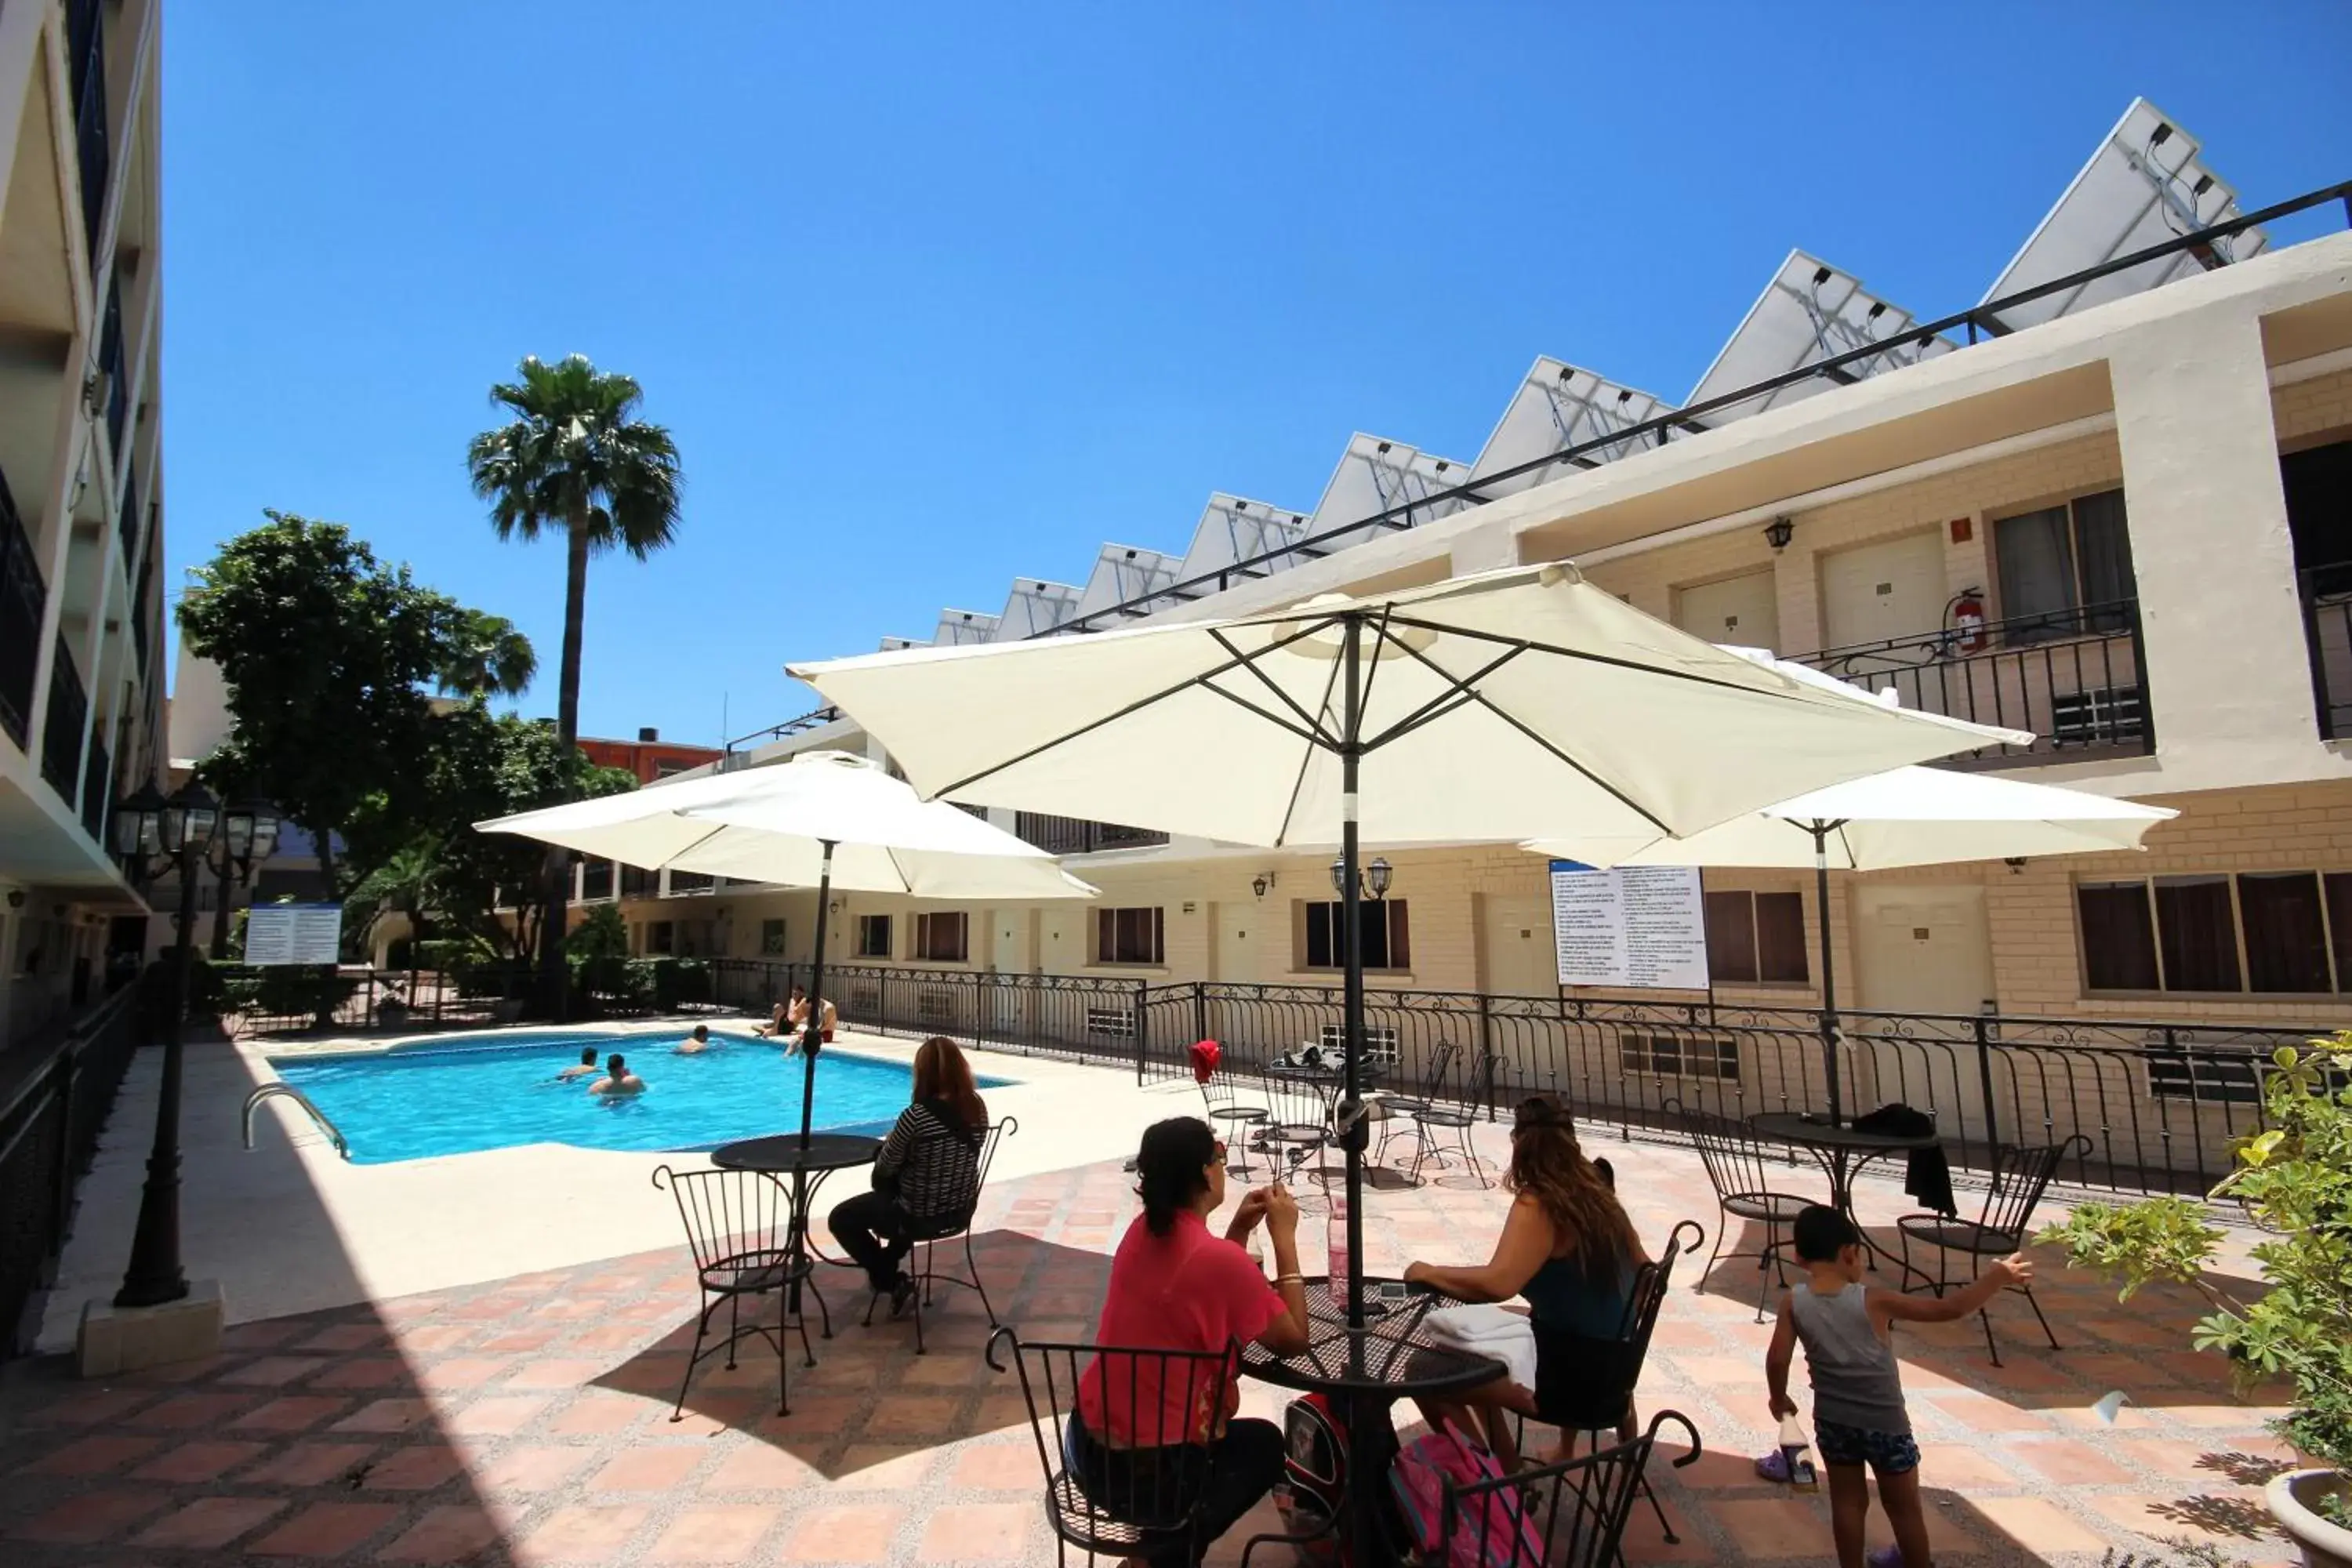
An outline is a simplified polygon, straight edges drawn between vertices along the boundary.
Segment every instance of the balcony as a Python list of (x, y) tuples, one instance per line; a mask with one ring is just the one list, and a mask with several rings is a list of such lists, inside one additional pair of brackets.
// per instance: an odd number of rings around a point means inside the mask
[(709, 893), (715, 890), (716, 878), (712, 875), (672, 868), (667, 873), (667, 890), (669, 897)]
[(134, 468), (126, 468), (118, 511), (118, 541), (126, 576), (132, 571), (138, 525), (138, 476)]
[(45, 779), (68, 806), (74, 803), (80, 780), (84, 731), (87, 723), (89, 705), (85, 687), (63, 637), (59, 637), (54, 647), (54, 666), (44, 727), (42, 773)]
[(124, 340), (121, 303), (121, 289), (118, 281), (108, 292), (101, 330), (100, 370), (105, 381), (106, 399), (105, 416), (110, 437), (109, 461), (118, 461), (121, 456), (129, 410), (128, 378), (124, 370)]
[(2302, 598), (2319, 731), (2323, 740), (2352, 739), (2352, 566), (2338, 565), (2302, 573)]
[(83, 825), (92, 840), (102, 847), (107, 845), (106, 826), (109, 812), (111, 762), (108, 750), (98, 733), (92, 732), (85, 768), (80, 814)]
[(1170, 839), (1165, 832), (1102, 822), (1026, 812), (1016, 813), (1015, 836), (1053, 855), (1073, 855), (1165, 845)]
[(592, 859), (585, 862), (583, 868), (581, 902), (608, 901), (613, 898), (614, 888), (614, 866), (611, 861)]
[(46, 584), (5, 480), (0, 476), (0, 726), (22, 751), (29, 749), (30, 716), (37, 663), (38, 639), (46, 602)]
[(1874, 691), (1895, 690), (1902, 706), (1985, 724), (2032, 731), (2037, 738), (2028, 746), (1990, 746), (1948, 758), (1943, 765), (1991, 767), (2085, 760), (2103, 755), (2148, 754), (2155, 747), (2144, 684), (2144, 645), (2136, 599), (1989, 623), (1972, 638), (1957, 629), (1795, 656), (1796, 661)]
[(620, 896), (625, 899), (655, 897), (658, 893), (660, 872), (635, 866), (623, 865), (620, 868)]
[(77, 152), (85, 230), (89, 253), (95, 263), (103, 220), (105, 199), (110, 171), (110, 151), (107, 105), (104, 39), (101, 0), (74, 0), (68, 5), (68, 38), (69, 78), (75, 111)]

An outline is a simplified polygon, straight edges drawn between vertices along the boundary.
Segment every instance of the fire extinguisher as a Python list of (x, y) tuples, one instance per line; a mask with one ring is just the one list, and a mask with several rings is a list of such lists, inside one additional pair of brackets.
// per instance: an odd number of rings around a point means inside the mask
[(1980, 588), (1971, 587), (1964, 590), (1951, 600), (1946, 609), (1946, 624), (1957, 634), (1953, 644), (1958, 653), (1968, 656), (1980, 651), (1985, 646), (1986, 608)]

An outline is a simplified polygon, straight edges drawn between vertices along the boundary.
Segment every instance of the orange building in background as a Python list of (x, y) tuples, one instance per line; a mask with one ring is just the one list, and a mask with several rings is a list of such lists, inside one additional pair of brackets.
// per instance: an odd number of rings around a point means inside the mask
[(635, 741), (581, 737), (577, 744), (598, 765), (627, 770), (644, 785), (718, 761), (724, 753), (719, 748), (660, 741), (656, 728), (641, 727)]

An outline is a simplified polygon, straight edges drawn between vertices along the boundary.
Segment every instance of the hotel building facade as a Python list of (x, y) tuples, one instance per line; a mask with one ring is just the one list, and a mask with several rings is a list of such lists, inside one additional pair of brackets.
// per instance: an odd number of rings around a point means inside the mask
[(105, 988), (110, 953), (119, 971), (141, 951), (148, 906), (107, 847), (111, 805), (162, 774), (163, 693), (158, 0), (9, 0), (0, 6), (0, 1047), (26, 1042), (94, 1000)]

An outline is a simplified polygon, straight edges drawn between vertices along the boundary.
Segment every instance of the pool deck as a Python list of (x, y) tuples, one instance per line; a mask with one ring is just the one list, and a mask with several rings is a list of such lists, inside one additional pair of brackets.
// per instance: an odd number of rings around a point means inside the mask
[[(967, 1291), (943, 1294), (924, 1357), (906, 1324), (856, 1325), (864, 1297), (853, 1275), (820, 1270), (837, 1325), (814, 1370), (793, 1365), (792, 1414), (776, 1414), (775, 1362), (753, 1350), (733, 1372), (708, 1363), (671, 1422), (696, 1303), (690, 1265), (661, 1194), (599, 1170), (636, 1156), (596, 1156), (577, 1167), (577, 1192), (486, 1206), (479, 1184), (414, 1173), (389, 1187), (417, 1218), (365, 1192), (402, 1166), (292, 1165), (298, 1179), (230, 1197), (206, 1190), (232, 1158), (237, 1064), (200, 1050), (210, 1088), (190, 1104), (209, 1152), (191, 1154), (189, 1260), (207, 1273), (238, 1267), (245, 1305), (220, 1356), (102, 1382), (78, 1382), (59, 1356), (0, 1368), (0, 1560), (16, 1568), (249, 1563), (565, 1565), (771, 1563), (1045, 1568), (1056, 1559), (1039, 1509), (1040, 1473), (1017, 1384), (981, 1359), (988, 1326)], [(1940, 1568), (2025, 1564), (2088, 1568), (2169, 1535), (2219, 1545), (2228, 1561), (2289, 1562), (2255, 1489), (2287, 1456), (2261, 1427), (2276, 1405), (2233, 1395), (2223, 1359), (2185, 1348), (2200, 1305), (2187, 1289), (2158, 1286), (2120, 1308), (2111, 1289), (2042, 1254), (2039, 1294), (2064, 1348), (2051, 1351), (2013, 1298), (1993, 1308), (2004, 1364), (1990, 1365), (1975, 1321), (1905, 1328), (1897, 1338)], [(1650, 1474), (1681, 1539), (1670, 1544), (1638, 1507), (1625, 1542), (1630, 1561), (1787, 1564), (1829, 1560), (1826, 1500), (1758, 1480), (1748, 1457), (1769, 1447), (1752, 1264), (1679, 1268), (1642, 1379), (1642, 1408), (1686, 1412), (1706, 1450), (1688, 1469), (1654, 1461)], [(1066, 1098), (981, 1208), (978, 1255), (1003, 1319), (1041, 1340), (1088, 1334), (1132, 1197), (1114, 1156), (1043, 1170), (1054, 1147), (1129, 1141), (1112, 1126), (1197, 1105), (1188, 1084), (1139, 1092), (1129, 1076), (1082, 1068), (1049, 1089), (1036, 1064), (991, 1063)], [(1453, 1170), (1413, 1186), (1392, 1163), (1365, 1203), (1369, 1266), (1485, 1257), (1507, 1212), (1504, 1196)], [(1715, 1231), (1716, 1205), (1693, 1152), (1588, 1127), (1589, 1147), (1613, 1159), (1633, 1220), (1654, 1247), (1685, 1216)], [(252, 1271), (269, 1255), (318, 1273), (349, 1247), (352, 1274), (446, 1278), (423, 1289), (342, 1286), (336, 1304), (260, 1312)], [(1857, 1205), (1876, 1235), (1912, 1206), (1891, 1180), (1860, 1182)], [(128, 1225), (119, 1196), (97, 1210), (108, 1278)], [(415, 1258), (375, 1229), (438, 1238), (446, 1254)], [(1252, 1382), (1244, 1409), (1270, 1415), (1285, 1396)], [(530, 1163), (527, 1150), (505, 1152), (535, 1182), (574, 1167)], [(2118, 1387), (2134, 1400), (2110, 1424), (2093, 1405)], [(579, 1226), (549, 1222), (558, 1205), (596, 1205)], [(298, 1178), (312, 1169), (351, 1188), (314, 1194)], [(1488, 1161), (1504, 1153), (1502, 1128), (1475, 1130)], [(1318, 1267), (1322, 1226), (1310, 1218), (1301, 1238)], [(1239, 1531), (1210, 1554), (1220, 1566), (1238, 1559)], [(593, 1257), (561, 1267), (529, 1260), (568, 1250)], [(2241, 1235), (2222, 1272), (2244, 1276)], [(1246, 1525), (1275, 1526), (1264, 1504)]]
[[(472, 1037), (449, 1036), (193, 1043), (187, 1047), (183, 1094), (182, 1247), (190, 1275), (222, 1281), (232, 1324), (480, 1283), (521, 1272), (562, 1268), (674, 1245), (678, 1236), (676, 1212), (649, 1184), (657, 1166), (707, 1167), (704, 1155), (614, 1152), (550, 1143), (368, 1165), (347, 1164), (299, 1107), (282, 1096), (267, 1102), (256, 1121), (256, 1149), (241, 1148), (240, 1110), (253, 1088), (278, 1079), (269, 1058), (381, 1050)], [(1131, 1153), (1142, 1128), (1160, 1117), (1199, 1109), (1189, 1081), (1138, 1089), (1131, 1075), (1047, 1058), (971, 1051), (975, 1072), (1013, 1081), (986, 1092), (993, 1115), (1013, 1115), (1022, 1130), (1001, 1149), (996, 1173), (1011, 1179)], [(127, 1258), (153, 1122), (161, 1052), (138, 1053), (80, 1193), (71, 1237), (43, 1315), (38, 1349), (69, 1350), (85, 1300), (110, 1298)], [(919, 1042), (839, 1030), (834, 1048), (907, 1064)], [(583, 1027), (621, 1041), (679, 1039), (696, 1020)], [(788, 1122), (781, 1099), (775, 1131)]]

